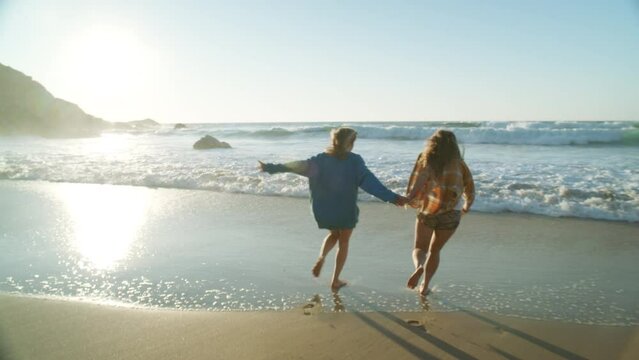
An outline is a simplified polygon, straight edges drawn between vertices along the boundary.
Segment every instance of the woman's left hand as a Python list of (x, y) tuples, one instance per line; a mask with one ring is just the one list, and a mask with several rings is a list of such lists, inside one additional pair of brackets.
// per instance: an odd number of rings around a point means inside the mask
[(262, 162), (258, 160), (259, 165), (258, 166), (261, 172), (265, 172), (266, 171), (265, 168), (265, 164)]
[(407, 203), (408, 203), (408, 199), (406, 197), (399, 195), (398, 195), (394, 205), (402, 207), (403, 206)]

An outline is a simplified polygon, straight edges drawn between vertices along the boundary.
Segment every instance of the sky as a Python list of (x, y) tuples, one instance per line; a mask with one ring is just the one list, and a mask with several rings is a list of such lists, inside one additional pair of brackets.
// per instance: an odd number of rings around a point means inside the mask
[(164, 123), (190, 122), (371, 121), (592, 120), (639, 120), (639, 0), (572, 0), (320, 1), (290, 0), (253, 1), (29, 0), (0, 0), (0, 63), (13, 67), (40, 82), (55, 96), (76, 103), (86, 112), (113, 122), (151, 118)]

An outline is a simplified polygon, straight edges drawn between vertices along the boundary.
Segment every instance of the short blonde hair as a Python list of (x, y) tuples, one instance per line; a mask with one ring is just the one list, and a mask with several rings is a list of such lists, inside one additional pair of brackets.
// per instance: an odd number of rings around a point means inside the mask
[(353, 143), (356, 139), (357, 133), (353, 128), (345, 127), (337, 127), (339, 128), (332, 129), (330, 134), (331, 138), (331, 146), (326, 149), (326, 153), (332, 156), (334, 156), (340, 159), (345, 159), (348, 153), (347, 147)]

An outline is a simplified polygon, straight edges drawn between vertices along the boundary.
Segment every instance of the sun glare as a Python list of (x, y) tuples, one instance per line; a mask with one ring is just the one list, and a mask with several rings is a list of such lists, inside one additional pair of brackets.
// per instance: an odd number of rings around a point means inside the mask
[(74, 99), (91, 110), (99, 113), (112, 114), (117, 113), (117, 109), (130, 107), (144, 99), (145, 95), (153, 90), (153, 70), (156, 59), (149, 47), (131, 32), (125, 29), (111, 26), (100, 26), (91, 28), (68, 41), (61, 67), (61, 74), (67, 82), (67, 91), (72, 92)]
[(150, 190), (130, 187), (117, 187), (106, 185), (89, 184), (85, 185), (72, 185), (62, 188), (58, 195), (66, 205), (70, 217), (72, 233), (72, 247), (79, 253), (89, 266), (98, 269), (109, 269), (114, 267), (129, 254), (138, 236), (139, 230), (144, 223), (149, 201)]
[(132, 152), (132, 142), (128, 136), (122, 134), (104, 133), (100, 137), (95, 139), (93, 138), (86, 142), (86, 147), (84, 150), (88, 153), (92, 153), (101, 154), (105, 156), (118, 157), (118, 158), (131, 156)]

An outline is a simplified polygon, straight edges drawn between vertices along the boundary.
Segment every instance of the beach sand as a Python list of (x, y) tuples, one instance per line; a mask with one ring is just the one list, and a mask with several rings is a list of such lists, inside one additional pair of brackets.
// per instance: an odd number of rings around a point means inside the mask
[[(159, 279), (179, 274), (192, 279), (234, 276), (240, 287), (246, 279), (273, 290), (276, 298), (287, 292), (318, 295), (298, 301), (288, 299), (284, 311), (188, 311), (103, 304), (86, 294), (87, 301), (50, 297), (28, 297), (15, 290), (0, 295), (0, 359), (407, 359), (456, 358), (503, 359), (639, 359), (639, 329), (637, 325), (638, 224), (528, 215), (471, 213), (463, 218), (462, 225), (442, 256), (442, 264), (433, 284), (440, 287), (429, 299), (429, 306), (420, 307), (418, 295), (404, 287), (412, 266), (410, 259), (414, 213), (378, 203), (360, 203), (361, 213), (344, 276), (351, 284), (333, 298), (328, 287), (332, 258), (318, 281), (309, 275), (324, 232), (316, 229), (309, 211), (308, 200), (184, 190), (0, 181), (2, 238), (0, 260), (0, 280), (11, 275), (18, 285), (35, 284), (33, 272), (45, 275), (78, 268), (71, 263), (80, 258), (87, 265), (95, 254), (73, 244), (79, 230), (70, 225), (86, 219), (87, 209), (66, 200), (71, 193), (80, 194), (86, 203), (113, 209), (114, 213), (99, 213), (107, 219), (126, 209), (108, 201), (124, 195), (130, 208), (136, 199), (146, 199), (146, 220), (137, 233), (139, 246), (112, 261), (128, 264), (128, 272), (161, 272)], [(410, 311), (398, 310), (388, 299), (415, 299)], [(134, 276), (123, 270), (118, 273), (124, 280)], [(254, 291), (253, 303), (259, 303), (261, 293)], [(555, 292), (546, 298), (546, 288)], [(618, 323), (629, 326), (596, 325)], [(92, 281), (90, 273), (82, 281)], [(531, 296), (532, 303), (521, 302)], [(528, 294), (529, 287), (539, 288)]]
[(633, 327), (579, 325), (548, 321), (537, 321), (469, 312), (435, 313), (391, 313), (387, 312), (355, 313), (324, 313), (318, 303), (314, 309), (298, 309), (282, 312), (220, 312), (149, 310), (104, 306), (78, 302), (49, 300), (0, 295), (0, 342), (2, 359), (474, 359), (636, 359), (639, 355), (639, 328)]

